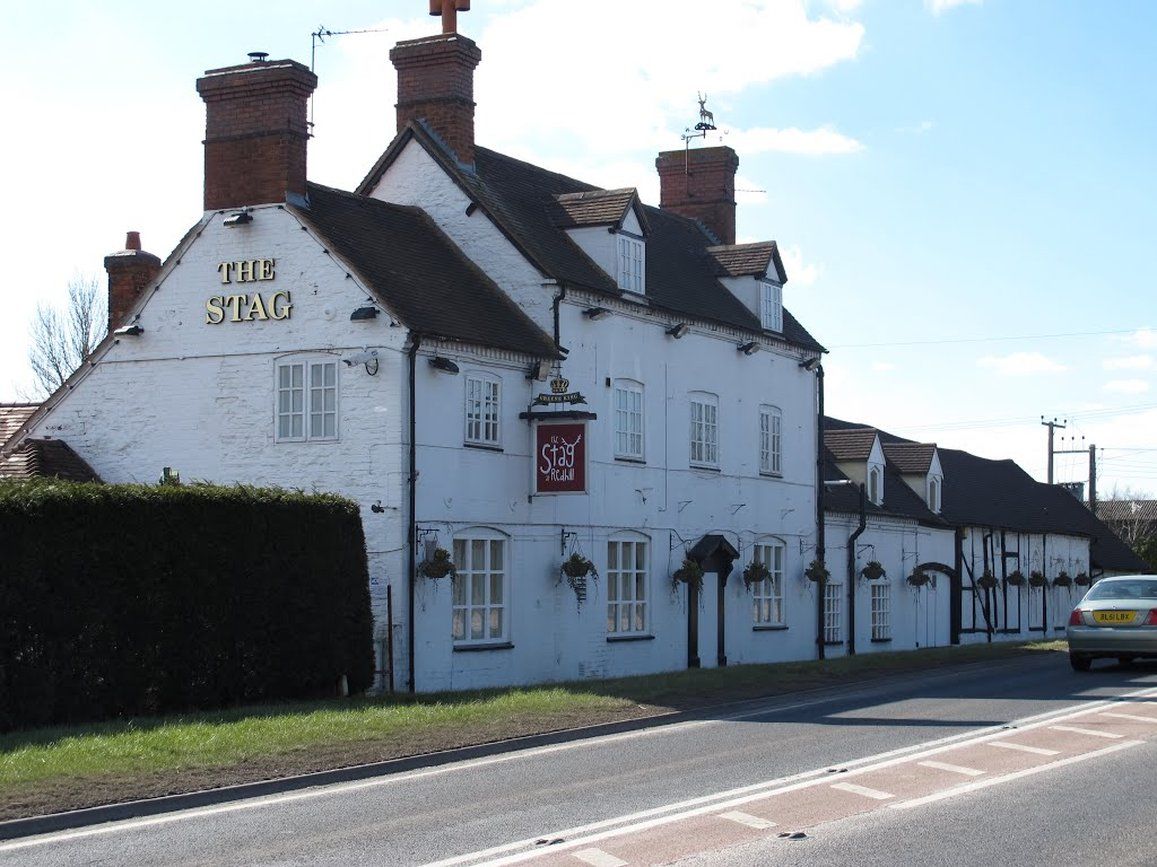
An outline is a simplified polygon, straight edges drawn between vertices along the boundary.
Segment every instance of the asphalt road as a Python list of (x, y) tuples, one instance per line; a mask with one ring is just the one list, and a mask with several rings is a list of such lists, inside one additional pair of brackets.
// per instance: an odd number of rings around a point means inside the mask
[[(285, 864), (551, 863), (613, 867), (627, 863), (760, 863), (805, 856), (815, 863), (978, 863), (1043, 860), (1047, 852), (1060, 863), (1153, 863), (1136, 829), (1153, 826), (1157, 805), (1150, 779), (1157, 748), (1157, 692), (1157, 666), (1098, 667), (1090, 674), (1073, 674), (1061, 653), (1040, 656), (892, 679), (856, 690), (832, 690), (725, 708), (698, 720), (248, 801), (0, 843), (0, 864)], [(780, 838), (777, 834), (803, 831), (803, 839)], [(1106, 821), (1105, 833), (1088, 833)]]

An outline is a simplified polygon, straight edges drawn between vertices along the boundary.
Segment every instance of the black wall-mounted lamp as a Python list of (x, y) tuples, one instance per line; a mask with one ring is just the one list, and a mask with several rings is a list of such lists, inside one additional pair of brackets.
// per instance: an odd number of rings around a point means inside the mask
[(582, 315), (593, 321), (602, 318), (611, 312), (606, 308), (598, 306), (594, 306), (584, 310)]
[(544, 359), (538, 361), (529, 368), (527, 375), (527, 380), (545, 381), (549, 374), (551, 362)]
[(138, 324), (133, 324), (120, 327), (113, 331), (114, 336), (140, 336), (144, 331), (143, 327)]
[(820, 362), (819, 356), (805, 359), (799, 363), (799, 367), (809, 372), (814, 371)]
[(248, 209), (244, 209), (229, 216), (223, 221), (223, 225), (227, 227), (232, 228), (249, 224), (254, 220)]
[(665, 331), (665, 333), (675, 339), (680, 339), (690, 330), (690, 326), (686, 323), (680, 322)]
[(750, 356), (759, 351), (760, 345), (755, 341), (751, 341), (738, 345), (737, 350), (745, 355)]
[(379, 310), (373, 306), (364, 306), (356, 309), (350, 314), (350, 321), (363, 321), (375, 319), (379, 314)]
[(460, 370), (459, 366), (450, 359), (439, 356), (435, 356), (429, 360), (429, 365), (434, 369), (451, 374), (458, 374)]

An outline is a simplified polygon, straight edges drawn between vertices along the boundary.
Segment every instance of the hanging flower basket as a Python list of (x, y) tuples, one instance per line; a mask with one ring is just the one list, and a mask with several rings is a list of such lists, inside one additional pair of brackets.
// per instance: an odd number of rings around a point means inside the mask
[(753, 585), (769, 579), (771, 574), (767, 565), (759, 561), (752, 560), (745, 568), (742, 577), (746, 588), (750, 591)]
[(1019, 569), (1015, 570), (1006, 577), (1006, 584), (1017, 587), (1022, 587), (1026, 584), (1026, 579), (1023, 573)]
[(1073, 586), (1073, 581), (1067, 571), (1061, 571), (1053, 581), (1053, 587), (1069, 587)]
[(561, 564), (560, 572), (576, 595), (577, 602), (580, 607), (586, 601), (588, 576), (598, 580), (598, 573), (592, 561), (575, 552)]
[(814, 582), (827, 581), (830, 577), (830, 572), (820, 560), (817, 559), (812, 561), (804, 571), (804, 575), (807, 580)]
[(442, 548), (436, 548), (430, 558), (422, 561), (417, 568), (418, 574), (435, 581), (448, 575), (452, 578), (456, 576), (456, 568), (448, 551)]
[(1074, 583), (1078, 586), (1085, 587), (1091, 585), (1091, 580), (1089, 575), (1084, 572), (1079, 572), (1074, 579)]
[(1030, 574), (1028, 580), (1030, 586), (1034, 588), (1042, 588), (1047, 582), (1047, 580), (1042, 572), (1034, 570)]
[(877, 580), (886, 577), (886, 572), (882, 565), (879, 561), (873, 560), (867, 563), (861, 571), (861, 575), (867, 580)]
[(703, 582), (703, 569), (697, 562), (689, 558), (685, 558), (680, 567), (672, 574), (672, 582), (673, 588), (677, 589), (679, 584), (683, 583), (701, 590)]
[(920, 569), (914, 569), (912, 573), (907, 577), (907, 583), (914, 587), (921, 587), (926, 585), (931, 581), (931, 576), (927, 571)]
[(979, 587), (988, 590), (995, 589), (997, 582), (995, 577), (991, 570), (986, 569), (976, 582)]

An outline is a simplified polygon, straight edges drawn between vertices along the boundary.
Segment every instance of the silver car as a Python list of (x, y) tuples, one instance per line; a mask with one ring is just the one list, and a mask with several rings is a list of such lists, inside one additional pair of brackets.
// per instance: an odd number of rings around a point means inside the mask
[(1094, 658), (1115, 658), (1123, 664), (1131, 663), (1136, 657), (1157, 657), (1157, 575), (1129, 575), (1102, 579), (1093, 585), (1071, 613), (1067, 629), (1070, 665), (1076, 671), (1088, 671)]

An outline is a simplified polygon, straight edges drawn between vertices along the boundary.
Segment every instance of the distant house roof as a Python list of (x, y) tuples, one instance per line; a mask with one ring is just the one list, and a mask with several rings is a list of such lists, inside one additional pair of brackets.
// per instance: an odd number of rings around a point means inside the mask
[(749, 276), (764, 277), (774, 268), (774, 279), (779, 280), (782, 276), (786, 283), (786, 273), (780, 258), (776, 241), (728, 245), (719, 245), (708, 247), (707, 252), (717, 264), (717, 275), (730, 277)]
[(824, 444), (838, 462), (856, 462), (865, 461), (869, 458), (877, 436), (876, 430), (869, 427), (860, 427), (841, 430), (824, 430)]
[(1098, 500), (1096, 505), (1097, 515), (1101, 520), (1126, 523), (1157, 524), (1157, 500), (1133, 499), (1126, 500)]
[(556, 207), (551, 215), (553, 224), (563, 229), (593, 226), (621, 226), (631, 206), (637, 207), (645, 232), (646, 222), (635, 188), (623, 188), (612, 190), (591, 190), (555, 195)]
[[(544, 275), (566, 285), (615, 296), (623, 295), (612, 275), (607, 274), (577, 245), (556, 221), (560, 208), (559, 198), (584, 193), (614, 193), (605, 201), (618, 201), (622, 191), (608, 191), (476, 145), (474, 171), (464, 170), (422, 122), (411, 122), (397, 136), (358, 187), (358, 193), (369, 194), (407, 142), (416, 139), (454, 181), (487, 214), (510, 241)], [(654, 207), (642, 206), (647, 225), (646, 295), (653, 306), (671, 312), (756, 333), (764, 332), (759, 318), (718, 281), (720, 265), (707, 249), (716, 244), (699, 222)], [(822, 347), (785, 308), (781, 336), (786, 342), (811, 351), (824, 351)]]
[(36, 403), (0, 403), (0, 446), (3, 446), (41, 405)]
[(62, 440), (48, 439), (26, 439), (11, 454), (0, 460), (0, 478), (10, 478), (27, 479), (39, 477), (49, 477), (72, 481), (86, 482), (101, 481), (93, 469)]
[(937, 449), (934, 444), (914, 443), (883, 443), (882, 447), (888, 461), (893, 464), (901, 474), (927, 474), (931, 468), (932, 461)]
[(314, 229), (328, 248), (346, 260), (366, 280), (382, 301), (405, 325), (417, 332), (545, 357), (557, 355), (553, 339), (542, 330), (450, 240), (424, 211), (415, 207), (401, 206), (311, 183), (308, 207), (289, 205), (293, 212)]

